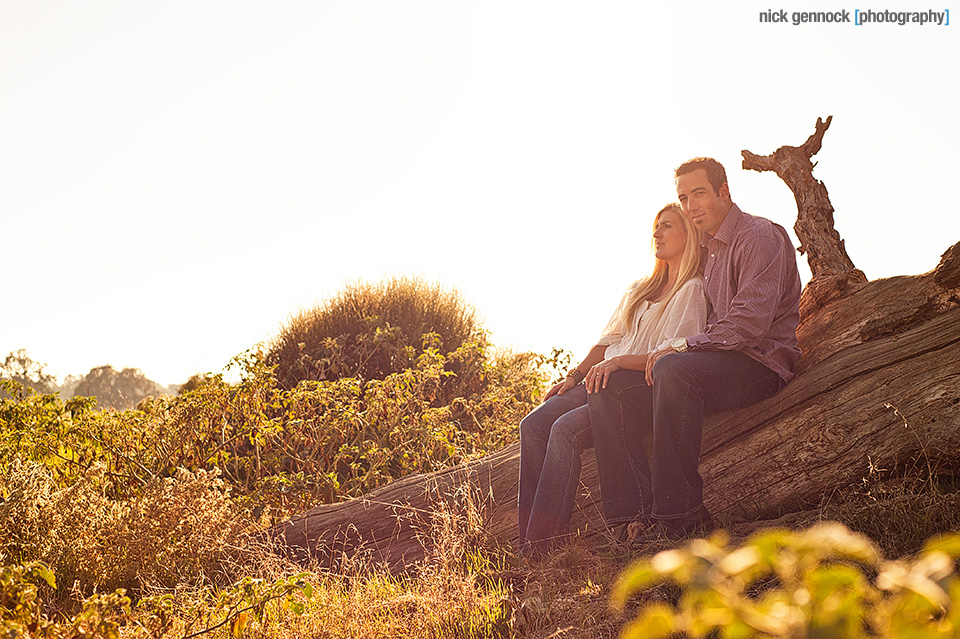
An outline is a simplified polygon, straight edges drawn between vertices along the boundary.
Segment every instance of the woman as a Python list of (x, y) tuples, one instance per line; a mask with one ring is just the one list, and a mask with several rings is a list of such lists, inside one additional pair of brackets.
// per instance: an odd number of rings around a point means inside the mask
[(593, 445), (586, 396), (605, 387), (610, 374), (619, 369), (644, 370), (648, 353), (678, 337), (696, 335), (706, 323), (707, 307), (699, 274), (700, 258), (699, 232), (682, 213), (678, 205), (670, 204), (657, 213), (653, 236), (655, 267), (651, 276), (636, 282), (628, 289), (600, 339), (581, 363), (547, 392), (545, 401), (520, 422), (521, 450), (518, 512), (521, 554), (533, 554), (545, 550), (567, 534), (579, 481), (581, 451)]

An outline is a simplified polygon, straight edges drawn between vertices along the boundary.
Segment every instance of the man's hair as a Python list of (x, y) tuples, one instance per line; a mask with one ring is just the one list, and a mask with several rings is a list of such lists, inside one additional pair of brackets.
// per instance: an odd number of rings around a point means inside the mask
[(715, 193), (719, 195), (719, 189), (727, 180), (725, 169), (719, 162), (712, 158), (704, 157), (698, 157), (687, 161), (681, 164), (675, 171), (675, 179), (683, 175), (688, 174), (700, 169), (705, 169), (708, 180), (714, 189)]

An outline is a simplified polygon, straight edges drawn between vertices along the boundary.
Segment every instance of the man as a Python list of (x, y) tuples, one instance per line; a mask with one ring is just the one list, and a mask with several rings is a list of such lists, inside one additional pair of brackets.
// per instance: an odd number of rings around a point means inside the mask
[[(712, 158), (696, 158), (681, 165), (675, 172), (678, 197), (684, 214), (702, 230), (704, 292), (712, 307), (703, 333), (679, 339), (650, 355), (645, 371), (616, 370), (603, 390), (588, 397), (605, 518), (611, 524), (635, 521), (656, 525), (653, 534), (674, 540), (711, 529), (714, 524), (702, 501), (702, 481), (698, 471), (703, 418), (705, 413), (744, 407), (774, 394), (791, 379), (800, 355), (795, 332), (799, 322), (800, 283), (794, 248), (784, 228), (766, 219), (744, 213), (732, 202), (724, 168)], [(642, 433), (653, 431), (653, 441), (649, 461)]]

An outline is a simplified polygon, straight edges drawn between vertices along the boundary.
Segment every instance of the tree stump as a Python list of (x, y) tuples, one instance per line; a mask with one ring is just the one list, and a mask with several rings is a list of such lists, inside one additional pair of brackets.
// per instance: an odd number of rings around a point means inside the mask
[[(797, 232), (814, 274), (801, 299), (801, 322), (797, 334), (803, 353), (796, 378), (775, 396), (742, 410), (709, 415), (704, 424), (701, 459), (705, 504), (723, 524), (774, 517), (819, 503), (824, 495), (865, 478), (870, 464), (892, 469), (919, 461), (944, 471), (960, 467), (960, 242), (944, 253), (937, 269), (924, 275), (868, 281), (847, 256), (843, 241), (833, 228), (833, 211), (824, 185), (812, 176), (811, 158), (818, 150), (831, 119), (818, 120), (815, 134), (799, 147), (782, 147), (765, 158), (743, 150), (744, 168), (776, 171), (794, 192), (798, 207)], [(431, 526), (438, 511), (476, 508), (489, 538), (505, 545), (516, 545), (519, 443), (459, 468), (403, 478), (355, 500), (320, 506), (265, 531), (287, 555), (300, 560), (311, 558), (333, 569), (360, 550), (398, 571), (422, 559), (431, 546)], [(586, 451), (573, 527), (586, 537), (600, 539), (607, 532), (601, 516), (597, 475), (593, 451)]]

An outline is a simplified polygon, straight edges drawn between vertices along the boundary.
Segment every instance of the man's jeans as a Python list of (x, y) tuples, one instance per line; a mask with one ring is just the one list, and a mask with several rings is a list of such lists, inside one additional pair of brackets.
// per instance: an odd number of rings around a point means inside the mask
[(518, 510), (520, 545), (522, 552), (534, 551), (547, 549), (567, 534), (579, 483), (582, 450), (592, 447), (590, 421), (585, 385), (579, 384), (560, 396), (553, 396), (525, 417), (520, 424), (521, 447)]
[(677, 520), (693, 515), (702, 507), (702, 480), (698, 471), (703, 420), (705, 413), (744, 407), (776, 393), (782, 385), (777, 374), (742, 353), (733, 351), (696, 351), (664, 355), (653, 367), (653, 386), (647, 386), (643, 371), (618, 370), (611, 375), (606, 388), (589, 396), (589, 406), (605, 519), (611, 524), (647, 517), (662, 520)]

